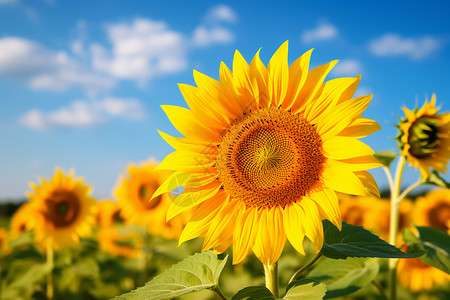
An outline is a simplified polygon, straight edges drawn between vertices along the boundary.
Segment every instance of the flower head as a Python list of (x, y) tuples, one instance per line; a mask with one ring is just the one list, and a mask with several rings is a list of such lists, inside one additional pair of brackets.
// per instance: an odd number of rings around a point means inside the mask
[(414, 224), (420, 226), (429, 226), (438, 228), (443, 230), (450, 234), (450, 189), (441, 190), (436, 190), (429, 192), (424, 196), (417, 199), (413, 210), (412, 217)]
[(322, 218), (328, 219), (340, 228), (341, 220), (336, 191), (359, 195), (378, 194), (378, 187), (367, 170), (381, 165), (372, 157), (373, 151), (358, 139), (381, 129), (377, 123), (360, 116), (370, 102), (372, 95), (352, 98), (361, 77), (334, 79), (324, 83), (325, 78), (337, 61), (333, 61), (309, 71), (310, 50), (288, 66), (288, 43), (286, 42), (275, 53), (266, 67), (256, 54), (249, 65), (236, 50), (232, 73), (223, 62), (220, 67), (220, 82), (194, 70), (197, 87), (180, 84), (180, 89), (190, 109), (165, 105), (163, 109), (174, 126), (184, 137), (173, 137), (161, 132), (162, 137), (177, 150), (165, 158), (157, 168), (176, 171), (161, 186), (153, 197), (169, 192), (179, 185), (185, 189), (172, 203), (168, 212), (169, 219), (184, 211), (189, 211), (192, 215), (180, 238), (180, 243), (198, 236), (205, 236), (203, 248), (223, 252), (233, 243), (233, 263), (239, 263), (252, 251), (266, 265), (272, 265), (278, 260), (287, 238), (299, 253), (304, 253), (303, 242), (305, 236), (314, 242), (317, 252), (321, 249), (323, 242)]
[(29, 231), (32, 223), (32, 219), (34, 216), (33, 211), (34, 210), (30, 209), (30, 204), (31, 203), (27, 202), (22, 204), (19, 208), (14, 214), (11, 219), (10, 226), (10, 230), (11, 238), (14, 239), (24, 232)]
[(96, 199), (89, 197), (90, 187), (83, 184), (82, 179), (73, 179), (74, 175), (72, 171), (66, 176), (61, 170), (57, 169), (52, 179), (48, 181), (41, 179), (39, 185), (32, 183), (29, 184), (34, 191), (27, 194), (30, 199), (30, 208), (33, 212), (33, 217), (30, 221), (30, 229), (34, 230), (36, 234), (36, 241), (45, 246), (52, 246), (56, 248), (60, 248), (66, 246), (73, 246), (79, 242), (79, 237), (88, 236), (91, 232), (91, 225), (95, 223), (96, 205)]
[(138, 232), (134, 231), (124, 228), (116, 228), (111, 226), (100, 228), (97, 234), (101, 249), (106, 252), (116, 255), (121, 256), (128, 258), (134, 258), (140, 255), (143, 244), (142, 239)]
[(97, 222), (100, 227), (108, 227), (113, 225), (116, 221), (120, 220), (120, 207), (117, 202), (112, 201), (108, 200), (104, 200), (98, 203), (98, 209)]
[(160, 184), (164, 182), (170, 173), (166, 171), (155, 171), (156, 162), (151, 160), (137, 165), (130, 165), (128, 168), (128, 176), (121, 177), (114, 192), (115, 197), (118, 199), (118, 205), (121, 211), (121, 214), (127, 224), (133, 224), (146, 226), (151, 234), (159, 235), (168, 238), (178, 238), (185, 223), (184, 216), (181, 216), (171, 221), (166, 222), (166, 214), (171, 202), (171, 195), (162, 195), (149, 202), (152, 195), (156, 190)]
[(450, 113), (437, 114), (438, 110), (436, 106), (436, 96), (433, 94), (430, 102), (426, 101), (420, 110), (417, 108), (412, 111), (406, 108), (402, 108), (406, 115), (404, 119), (400, 119), (399, 130), (399, 134), (396, 139), (399, 141), (399, 147), (401, 150), (401, 155), (405, 156), (411, 165), (420, 169), (422, 176), (426, 178), (431, 174), (431, 168), (438, 172), (447, 172), (447, 164), (450, 157)]

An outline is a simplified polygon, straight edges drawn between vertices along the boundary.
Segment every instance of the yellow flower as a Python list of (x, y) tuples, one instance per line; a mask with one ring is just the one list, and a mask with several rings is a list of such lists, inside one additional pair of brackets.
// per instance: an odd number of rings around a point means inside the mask
[(419, 168), (423, 177), (428, 177), (431, 173), (430, 168), (438, 172), (447, 172), (447, 163), (450, 157), (450, 113), (437, 114), (438, 108), (435, 107), (436, 103), (436, 97), (433, 93), (430, 104), (426, 101), (422, 108), (412, 111), (403, 107), (406, 117), (400, 121), (400, 125), (398, 127), (400, 132), (397, 138), (400, 144), (401, 154), (407, 158), (411, 166)]
[(132, 258), (136, 257), (140, 255), (143, 244), (142, 239), (136, 231), (131, 231), (120, 233), (115, 227), (109, 226), (111, 227), (102, 227), (98, 232), (98, 240), (100, 244), (100, 247), (103, 251), (111, 253), (115, 255), (122, 256), (128, 258)]
[(88, 196), (90, 192), (90, 187), (83, 184), (83, 179), (73, 179), (74, 175), (72, 170), (66, 177), (61, 170), (57, 169), (52, 179), (48, 182), (40, 178), (40, 185), (29, 183), (34, 192), (26, 194), (30, 199), (30, 209), (34, 211), (34, 216), (30, 222), (30, 229), (34, 229), (36, 236), (36, 241), (46, 247), (52, 246), (58, 249), (67, 246), (75, 246), (79, 241), (79, 237), (90, 235), (91, 229), (91, 225), (95, 223), (96, 205), (96, 200)]
[(424, 196), (417, 199), (415, 205), (412, 216), (413, 222), (415, 225), (422, 226), (430, 226), (438, 228), (443, 230), (450, 234), (450, 192), (449, 188), (444, 190), (436, 190), (429, 192)]
[(323, 84), (324, 79), (337, 61), (333, 61), (308, 71), (311, 51), (307, 52), (288, 67), (288, 43), (286, 42), (275, 53), (266, 67), (259, 58), (259, 50), (249, 65), (237, 50), (235, 54), (232, 73), (223, 62), (220, 67), (220, 82), (194, 70), (197, 87), (180, 84), (180, 89), (190, 109), (168, 105), (162, 106), (172, 124), (184, 137), (173, 137), (161, 132), (162, 137), (177, 150), (168, 155), (157, 169), (176, 170), (161, 186), (153, 197), (157, 197), (181, 185), (185, 189), (172, 203), (168, 212), (169, 219), (188, 209), (193, 215), (180, 237), (180, 243), (198, 236), (205, 236), (203, 248), (222, 252), (233, 244), (233, 263), (240, 263), (252, 250), (264, 265), (272, 265), (278, 260), (287, 238), (299, 253), (304, 253), (302, 242), (306, 236), (314, 243), (319, 252), (323, 243), (322, 219), (327, 218), (340, 228), (341, 220), (336, 191), (358, 195), (379, 194), (375, 180), (364, 170), (381, 166), (372, 156), (373, 150), (357, 139), (381, 129), (376, 122), (359, 116), (370, 103), (372, 95), (352, 98), (361, 77), (333, 79)]
[(441, 286), (450, 283), (450, 275), (438, 269), (428, 265), (423, 262), (417, 258), (413, 258), (411, 259), (403, 259), (399, 260), (397, 272), (398, 280), (401, 285), (405, 287), (408, 287), (411, 291), (416, 292), (427, 290), (429, 290), (434, 287)]
[(356, 197), (345, 194), (339, 194), (338, 199), (339, 197), (339, 202), (342, 219), (342, 221), (346, 222), (353, 225), (360, 226), (365, 226), (366, 220), (365, 220), (369, 214), (369, 212), (372, 207), (368, 197)]
[(30, 207), (29, 201), (21, 205), (17, 211), (16, 211), (11, 219), (10, 226), (10, 230), (11, 238), (14, 239), (24, 232), (29, 230), (31, 225), (32, 218), (34, 217), (33, 211)]
[(108, 200), (104, 200), (98, 203), (98, 209), (97, 222), (100, 227), (106, 227), (111, 226), (118, 220), (120, 220), (120, 207), (117, 202), (115, 202)]
[[(370, 204), (370, 209), (367, 214), (364, 223), (364, 227), (372, 231), (381, 238), (385, 240), (389, 240), (390, 209), (390, 203), (389, 199), (379, 199), (371, 197), (369, 200)], [(411, 226), (411, 215), (413, 204), (410, 199), (403, 199), (400, 204), (399, 215), (399, 232), (397, 237), (397, 241), (400, 242), (402, 241), (402, 229)]]
[(165, 217), (171, 202), (171, 195), (162, 195), (156, 198), (150, 203), (149, 200), (158, 187), (168, 176), (169, 172), (165, 171), (155, 171), (154, 168), (157, 163), (151, 160), (137, 166), (131, 164), (128, 168), (129, 177), (122, 177), (116, 187), (114, 194), (118, 201), (123, 217), (128, 224), (134, 224), (146, 226), (151, 234), (160, 235), (166, 238), (179, 238), (183, 227), (185, 225), (184, 216), (178, 218), (171, 221), (167, 222)]

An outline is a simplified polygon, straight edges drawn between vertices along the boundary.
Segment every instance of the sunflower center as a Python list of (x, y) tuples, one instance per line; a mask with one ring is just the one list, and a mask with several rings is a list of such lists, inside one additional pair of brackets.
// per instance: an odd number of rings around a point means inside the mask
[(277, 205), (284, 206), (289, 203), (295, 202), (303, 195), (312, 189), (314, 185), (319, 179), (324, 158), (321, 152), (321, 141), (313, 125), (309, 124), (301, 115), (291, 113), (285, 110), (269, 107), (252, 112), (239, 122), (231, 127), (223, 137), (223, 141), (220, 145), (216, 165), (223, 186), (227, 193), (253, 207), (271, 207)]
[(446, 203), (439, 203), (439, 204), (432, 208), (429, 212), (429, 221), (431, 226), (439, 228), (445, 231), (449, 230), (447, 223), (447, 222), (450, 218), (450, 206)]
[(428, 117), (421, 117), (413, 123), (409, 130), (408, 141), (410, 145), (410, 149), (409, 151), (413, 156), (423, 158), (430, 156), (435, 152), (439, 145), (439, 127), (438, 120)]
[(45, 218), (50, 222), (56, 227), (65, 227), (69, 226), (74, 223), (78, 216), (80, 212), (80, 205), (78, 197), (74, 193), (70, 191), (64, 190), (55, 190), (45, 201), (47, 207), (44, 213)]
[(144, 205), (146, 210), (151, 210), (155, 208), (160, 204), (161, 200), (161, 196), (159, 196), (155, 198), (151, 201), (150, 200), (153, 193), (157, 188), (156, 184), (155, 186), (147, 184), (142, 184), (139, 189), (138, 191), (139, 195), (139, 198)]

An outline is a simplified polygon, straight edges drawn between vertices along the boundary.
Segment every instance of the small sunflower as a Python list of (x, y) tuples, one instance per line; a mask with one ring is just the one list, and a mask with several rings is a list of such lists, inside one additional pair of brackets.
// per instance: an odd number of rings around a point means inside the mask
[(11, 238), (14, 239), (21, 235), (24, 232), (29, 231), (29, 230), (31, 226), (33, 215), (33, 211), (30, 207), (30, 204), (31, 203), (27, 202), (22, 204), (19, 208), (14, 214), (11, 219), (10, 226), (10, 230)]
[(120, 213), (120, 207), (117, 202), (115, 202), (108, 200), (104, 200), (98, 203), (98, 209), (97, 222), (100, 227), (106, 227), (111, 226), (116, 222), (120, 221), (121, 220)]
[(111, 227), (101, 227), (97, 234), (100, 247), (103, 251), (108, 252), (115, 255), (122, 256), (128, 258), (134, 258), (140, 255), (143, 244), (142, 239), (136, 231), (123, 232), (119, 233), (118, 229), (114, 227), (110, 226)]
[(157, 169), (176, 171), (161, 186), (153, 197), (169, 192), (179, 185), (185, 189), (172, 203), (168, 212), (169, 219), (186, 210), (193, 213), (180, 238), (180, 243), (198, 236), (205, 236), (203, 248), (223, 252), (233, 243), (233, 263), (240, 263), (252, 250), (264, 265), (272, 265), (279, 259), (287, 238), (298, 252), (304, 253), (303, 242), (305, 236), (314, 242), (317, 253), (323, 245), (322, 219), (328, 219), (341, 229), (341, 219), (336, 191), (357, 195), (380, 194), (373, 178), (366, 170), (381, 165), (372, 157), (373, 151), (358, 139), (379, 130), (380, 126), (374, 121), (361, 117), (373, 95), (352, 98), (361, 78), (338, 78), (323, 83), (326, 76), (337, 62), (336, 60), (308, 71), (311, 51), (307, 52), (288, 67), (288, 43), (286, 42), (275, 53), (266, 67), (259, 58), (259, 50), (249, 65), (236, 50), (232, 73), (223, 62), (220, 67), (220, 82), (194, 70), (197, 87), (183, 84), (179, 87), (190, 109), (166, 105), (162, 107), (172, 124), (184, 137), (173, 137), (161, 132), (162, 137), (177, 150), (165, 158)]
[(118, 203), (125, 221), (129, 224), (133, 224), (146, 226), (151, 234), (160, 235), (166, 238), (178, 238), (185, 223), (182, 216), (166, 223), (166, 214), (171, 202), (171, 195), (161, 195), (149, 202), (151, 197), (161, 183), (164, 182), (170, 173), (163, 171), (155, 171), (154, 168), (157, 163), (152, 160), (138, 165), (130, 165), (128, 168), (128, 177), (121, 177), (114, 192), (115, 197), (118, 199)]
[(403, 259), (399, 260), (398, 266), (397, 273), (398, 280), (401, 285), (410, 289), (411, 291), (416, 292), (429, 290), (436, 287), (448, 285), (450, 282), (450, 275), (438, 269), (428, 265), (423, 262), (417, 258), (413, 258), (411, 259)]
[(47, 247), (51, 246), (58, 249), (67, 246), (75, 246), (79, 241), (79, 237), (88, 236), (91, 231), (91, 225), (95, 223), (96, 205), (96, 200), (88, 196), (90, 192), (91, 188), (83, 183), (83, 179), (75, 179), (72, 170), (66, 177), (61, 170), (57, 169), (52, 179), (48, 182), (40, 178), (40, 186), (33, 183), (29, 184), (34, 191), (26, 195), (30, 198), (30, 208), (35, 212), (29, 228), (34, 230), (36, 235), (36, 241)]
[(444, 190), (436, 190), (429, 192), (424, 196), (417, 199), (415, 205), (412, 215), (413, 223), (419, 226), (429, 226), (438, 228), (443, 230), (450, 234), (450, 192), (449, 188)]
[(436, 95), (432, 94), (431, 102), (426, 101), (420, 110), (417, 108), (412, 111), (406, 108), (402, 108), (406, 116), (404, 119), (400, 119), (399, 134), (396, 139), (399, 141), (399, 147), (401, 151), (400, 155), (405, 156), (410, 165), (420, 169), (422, 176), (426, 178), (431, 174), (431, 169), (443, 173), (447, 171), (447, 164), (450, 157), (450, 113), (437, 114), (438, 110), (436, 106)]
[(345, 194), (340, 194), (338, 198), (339, 198), (339, 203), (341, 214), (342, 221), (346, 222), (353, 225), (360, 226), (365, 226), (366, 220), (369, 214), (368, 213), (372, 206), (370, 202), (368, 197), (358, 197), (352, 196)]

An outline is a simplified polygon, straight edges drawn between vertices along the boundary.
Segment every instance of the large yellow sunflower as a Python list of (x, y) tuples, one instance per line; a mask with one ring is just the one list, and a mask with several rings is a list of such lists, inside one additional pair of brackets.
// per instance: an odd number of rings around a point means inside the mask
[(205, 236), (203, 248), (222, 252), (233, 244), (233, 263), (240, 263), (251, 250), (268, 267), (278, 260), (287, 238), (299, 253), (304, 253), (302, 242), (306, 236), (314, 243), (319, 252), (323, 243), (322, 219), (327, 218), (341, 229), (341, 220), (336, 191), (357, 195), (378, 194), (378, 188), (373, 178), (365, 169), (381, 166), (372, 156), (373, 151), (358, 139), (379, 130), (380, 126), (374, 121), (361, 117), (373, 95), (352, 98), (361, 77), (333, 79), (324, 83), (325, 78), (337, 61), (333, 61), (308, 71), (311, 51), (306, 52), (288, 67), (288, 45), (286, 41), (275, 53), (266, 67), (259, 58), (259, 50), (249, 65), (236, 50), (232, 73), (223, 62), (220, 67), (220, 82), (194, 70), (197, 87), (180, 84), (180, 89), (190, 109), (168, 105), (162, 106), (172, 124), (184, 137), (173, 137), (161, 132), (162, 137), (177, 150), (165, 158), (157, 169), (176, 171), (161, 186), (153, 197), (169, 192), (179, 184), (185, 189), (172, 203), (168, 212), (169, 219), (188, 209), (193, 214), (180, 238), (180, 243), (198, 236)]
[(438, 110), (436, 106), (436, 96), (433, 94), (430, 102), (426, 101), (420, 110), (417, 108), (413, 111), (403, 107), (406, 117), (400, 120), (398, 141), (401, 150), (401, 155), (405, 156), (410, 165), (420, 169), (422, 176), (427, 178), (431, 173), (431, 169), (441, 172), (447, 172), (447, 164), (450, 157), (450, 113), (437, 114)]
[(450, 234), (450, 192), (449, 188), (444, 190), (436, 190), (429, 192), (424, 196), (417, 199), (413, 210), (412, 217), (414, 224), (420, 226), (430, 226), (438, 228), (443, 230)]
[(416, 292), (428, 290), (435, 287), (446, 285), (450, 284), (450, 275), (438, 269), (428, 265), (423, 262), (417, 258), (410, 259), (401, 259), (398, 264), (397, 275), (399, 283), (403, 286), (408, 287), (411, 291)]
[(166, 238), (177, 238), (180, 236), (182, 229), (185, 224), (184, 215), (166, 223), (166, 214), (171, 202), (171, 195), (162, 195), (156, 198), (150, 203), (149, 200), (160, 184), (165, 181), (170, 173), (166, 171), (155, 171), (156, 162), (151, 160), (137, 165), (130, 165), (128, 168), (129, 177), (121, 177), (114, 192), (115, 197), (118, 199), (118, 203), (125, 221), (129, 224), (134, 224), (146, 226), (151, 234), (160, 235)]
[(67, 246), (72, 246), (78, 243), (80, 237), (89, 235), (91, 231), (91, 225), (95, 223), (96, 205), (96, 200), (89, 196), (91, 188), (83, 183), (83, 179), (74, 179), (73, 170), (66, 176), (61, 170), (57, 169), (52, 179), (47, 181), (40, 179), (40, 186), (30, 182), (31, 188), (35, 191), (27, 194), (30, 199), (30, 209), (33, 209), (34, 215), (31, 221), (30, 228), (35, 230), (36, 237), (36, 241), (47, 247), (51, 246), (58, 249)]

